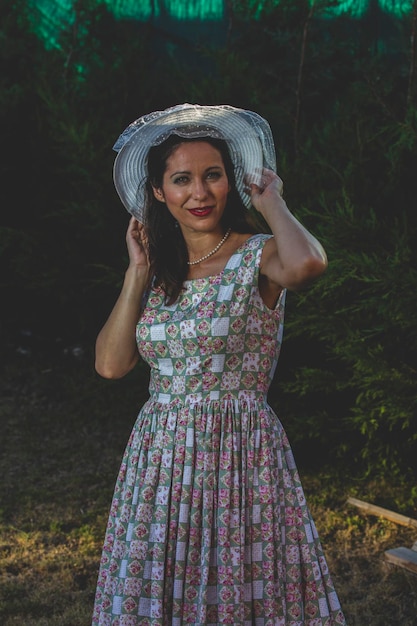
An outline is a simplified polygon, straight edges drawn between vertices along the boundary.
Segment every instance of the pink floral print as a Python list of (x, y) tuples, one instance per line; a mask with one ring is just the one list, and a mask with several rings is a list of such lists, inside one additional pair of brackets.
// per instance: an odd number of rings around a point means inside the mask
[(267, 235), (255, 235), (236, 251), (220, 275), (186, 282), (176, 306), (165, 307), (162, 289), (152, 289), (136, 330), (139, 352), (151, 368), (150, 397), (139, 414), (127, 446), (117, 480), (104, 543), (92, 622), (94, 626), (208, 626), (345, 626), (345, 622), (313, 522), (310, 515), (288, 441), (280, 421), (268, 405), (266, 396), (275, 372), (282, 334), (285, 292), (273, 311), (265, 307), (257, 288), (259, 265)]

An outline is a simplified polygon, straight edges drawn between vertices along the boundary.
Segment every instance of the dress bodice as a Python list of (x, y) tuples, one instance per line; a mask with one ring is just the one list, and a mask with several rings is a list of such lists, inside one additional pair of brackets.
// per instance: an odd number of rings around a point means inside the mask
[(165, 306), (163, 290), (152, 289), (137, 328), (138, 348), (151, 367), (150, 397), (140, 410), (128, 442), (116, 484), (101, 561), (93, 621), (93, 626), (179, 626), (188, 625), (341, 626), (346, 624), (305, 497), (289, 443), (281, 422), (265, 399), (276, 366), (281, 340), (285, 294), (283, 290), (274, 311), (264, 305), (258, 289), (258, 276), (263, 247), (269, 236), (256, 234), (237, 249), (219, 275), (186, 282), (175, 305)]
[(158, 287), (151, 290), (145, 307), (137, 326), (137, 341), (139, 352), (151, 368), (150, 389), (151, 398), (159, 402), (179, 404), (191, 404), (213, 400), (231, 400), (264, 401), (274, 374), (281, 345), (285, 297), (285, 290), (281, 293), (277, 306), (272, 310), (267, 307), (261, 298), (258, 287), (259, 267), (263, 249), (269, 235), (258, 234), (251, 237), (232, 254), (222, 272), (214, 276), (185, 281), (183, 289), (177, 301), (172, 305), (164, 304), (164, 291)]

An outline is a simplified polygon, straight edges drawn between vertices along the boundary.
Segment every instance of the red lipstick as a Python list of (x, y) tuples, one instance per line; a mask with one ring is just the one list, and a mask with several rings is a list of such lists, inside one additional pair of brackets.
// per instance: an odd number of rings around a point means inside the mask
[(205, 207), (190, 209), (189, 210), (190, 213), (196, 216), (203, 217), (208, 215), (212, 212), (213, 208), (211, 207), (207, 207), (208, 206)]

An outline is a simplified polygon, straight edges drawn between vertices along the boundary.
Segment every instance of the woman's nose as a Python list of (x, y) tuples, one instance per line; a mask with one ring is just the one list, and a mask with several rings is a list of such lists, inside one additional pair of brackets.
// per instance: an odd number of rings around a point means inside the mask
[(193, 181), (192, 190), (192, 194), (195, 199), (201, 199), (207, 196), (207, 187), (204, 180), (196, 179)]

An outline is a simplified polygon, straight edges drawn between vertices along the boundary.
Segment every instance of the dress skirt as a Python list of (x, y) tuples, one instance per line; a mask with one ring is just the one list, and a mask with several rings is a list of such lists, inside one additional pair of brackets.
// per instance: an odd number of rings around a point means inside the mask
[(234, 253), (220, 275), (188, 281), (175, 304), (167, 306), (162, 288), (152, 288), (137, 327), (138, 350), (150, 367), (150, 397), (139, 414), (126, 449), (114, 493), (102, 555), (93, 618), (93, 626), (220, 626), (324, 626), (345, 625), (344, 619), (315, 528), (309, 512), (287, 437), (279, 420), (267, 403), (267, 393), (273, 377), (281, 344), (285, 291), (272, 311), (263, 302), (258, 289), (258, 276), (262, 249), (269, 236), (255, 234)]

